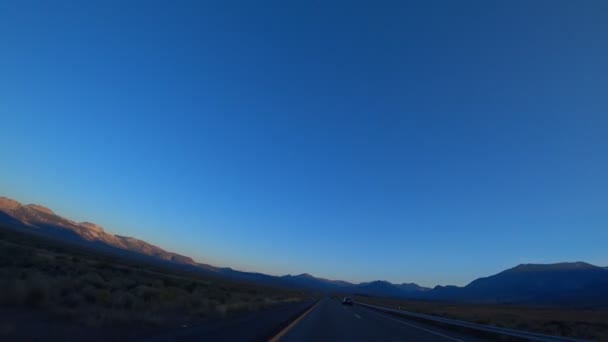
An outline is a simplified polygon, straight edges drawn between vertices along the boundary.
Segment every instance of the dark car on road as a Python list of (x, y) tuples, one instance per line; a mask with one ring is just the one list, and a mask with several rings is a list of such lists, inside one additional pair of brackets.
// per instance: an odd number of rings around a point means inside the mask
[(352, 306), (353, 304), (353, 300), (349, 297), (345, 297), (342, 302), (343, 305), (348, 305)]

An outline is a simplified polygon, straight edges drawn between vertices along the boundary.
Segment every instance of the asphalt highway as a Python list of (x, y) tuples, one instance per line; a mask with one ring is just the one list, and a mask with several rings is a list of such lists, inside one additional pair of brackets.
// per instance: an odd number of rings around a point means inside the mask
[(327, 298), (323, 299), (295, 324), (284, 332), (279, 340), (284, 342), (315, 341), (410, 341), (420, 342), (429, 341), (454, 342), (469, 342), (488, 341), (479, 337), (470, 336), (390, 315), (359, 306), (343, 306), (339, 300)]
[(267, 341), (276, 336), (279, 331), (299, 317), (315, 303), (313, 302), (302, 302), (285, 305), (280, 307), (250, 313), (231, 318), (203, 321), (200, 325), (168, 331), (162, 334), (154, 336), (144, 336), (132, 340), (144, 342), (173, 342), (178, 341), (182, 342), (197, 341)]
[(388, 341), (392, 342), (401, 341), (423, 342), (427, 341), (454, 342), (473, 342), (488, 341), (482, 338), (448, 330), (384, 313), (360, 306), (344, 306), (339, 299), (324, 298), (317, 302), (302, 302), (225, 319), (204, 321), (199, 325), (176, 330), (172, 330), (156, 336), (143, 336), (134, 340), (159, 342), (172, 341), (257, 341), (284, 342), (313, 341), (317, 342), (330, 341)]

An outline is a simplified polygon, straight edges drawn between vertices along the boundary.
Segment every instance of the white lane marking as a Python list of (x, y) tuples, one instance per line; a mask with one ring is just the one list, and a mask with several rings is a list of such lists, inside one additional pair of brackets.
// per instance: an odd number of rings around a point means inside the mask
[(465, 341), (443, 334), (412, 324), (408, 323), (402, 320), (395, 319), (391, 317), (373, 312), (372, 310), (368, 310), (368, 312), (372, 312), (377, 315), (390, 320), (409, 326), (429, 333), (449, 339), (455, 341), (461, 342), (465, 342)]
[(358, 318), (359, 319), (361, 319), (361, 315), (360, 317), (359, 315), (355, 313), (354, 316)]

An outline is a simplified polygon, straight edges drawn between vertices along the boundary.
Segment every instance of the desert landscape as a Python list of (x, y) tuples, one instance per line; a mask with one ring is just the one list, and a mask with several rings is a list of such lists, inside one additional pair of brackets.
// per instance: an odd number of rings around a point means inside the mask
[(148, 263), (139, 262), (80, 248), (47, 238), (34, 236), (2, 227), (0, 231), (0, 313), (2, 320), (0, 327), (0, 335), (29, 337), (28, 332), (48, 336), (63, 337), (74, 334), (102, 339), (130, 336), (144, 336), (158, 333), (164, 330), (190, 326), (205, 319), (224, 319), (236, 315), (305, 300), (312, 298), (309, 292), (256, 285), (181, 271)]

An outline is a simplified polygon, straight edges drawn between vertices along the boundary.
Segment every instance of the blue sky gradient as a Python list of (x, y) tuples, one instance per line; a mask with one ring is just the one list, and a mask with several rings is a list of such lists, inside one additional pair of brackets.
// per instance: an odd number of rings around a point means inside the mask
[(608, 267), (608, 20), (608, 1), (415, 2), (325, 2), (73, 1), (8, 1), (0, 3), (0, 195), (43, 204), (72, 219), (94, 221), (114, 233), (135, 236), (206, 263), (274, 274), (301, 273), (352, 281), (382, 279), (426, 285), (461, 284), (521, 263), (583, 260)]

